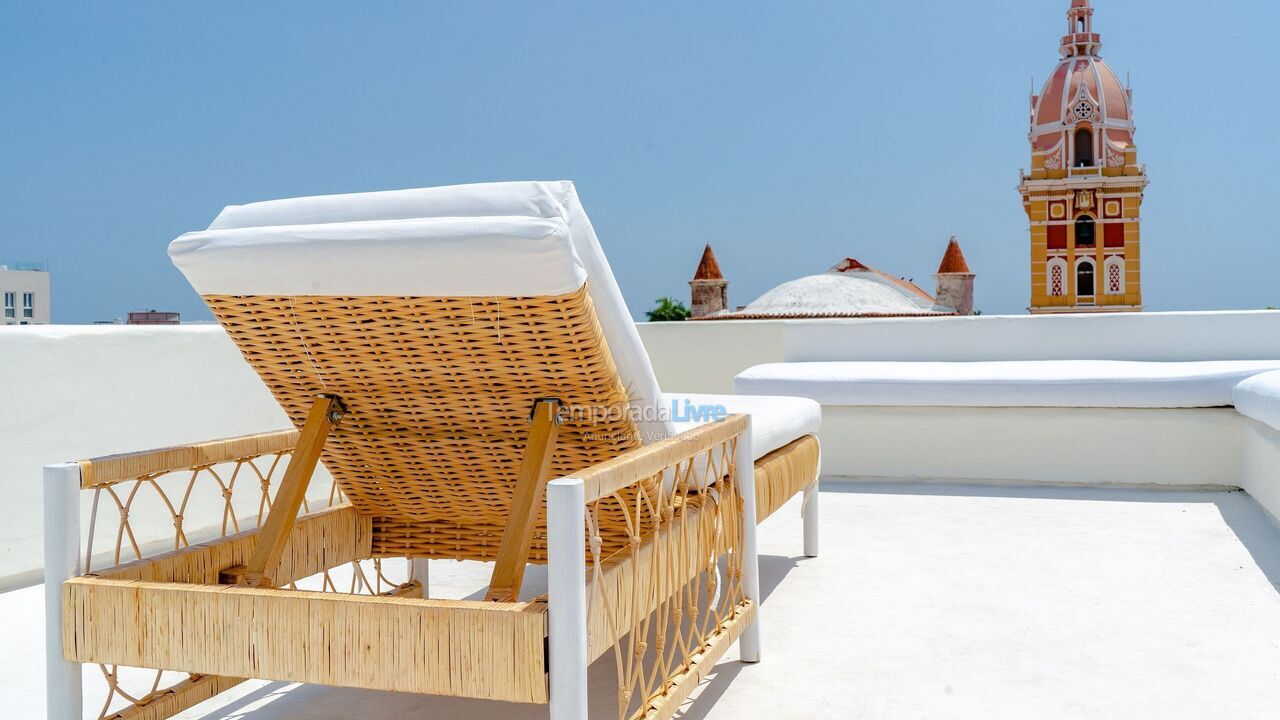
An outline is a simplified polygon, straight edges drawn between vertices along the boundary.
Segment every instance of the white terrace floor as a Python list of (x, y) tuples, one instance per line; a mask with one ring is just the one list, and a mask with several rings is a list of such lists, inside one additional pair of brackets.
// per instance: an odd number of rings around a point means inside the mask
[[(684, 717), (713, 719), (838, 717), (917, 720), (923, 718), (1280, 718), (1280, 528), (1244, 493), (846, 483), (832, 481), (822, 492), (822, 557), (800, 558), (800, 523), (794, 502), (761, 528), (765, 662), (748, 667), (727, 656)], [(254, 720), (384, 718), (546, 718), (545, 707), (472, 702), (256, 681), (186, 713), (183, 718)], [(0, 595), (0, 675), (8, 716), (42, 716), (41, 588)], [(486, 571), (475, 565), (438, 562), (432, 566), (433, 595), (466, 595), (484, 586)], [(612, 716), (612, 659), (593, 667), (593, 718)]]

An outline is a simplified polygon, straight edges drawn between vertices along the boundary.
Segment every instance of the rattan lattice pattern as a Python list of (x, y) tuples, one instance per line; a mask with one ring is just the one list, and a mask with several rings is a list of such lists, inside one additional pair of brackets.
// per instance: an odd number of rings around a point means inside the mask
[[(104, 458), (82, 462), (82, 485), (92, 496), (84, 564), (85, 574), (118, 572), (129, 563), (166, 550), (179, 550), (201, 542), (235, 535), (260, 527), (270, 509), (275, 485), (286, 470), (298, 433), (287, 431)], [(131, 720), (168, 717), (196, 697), (210, 697), (242, 681), (238, 679), (151, 670), (143, 683), (144, 673), (114, 665), (98, 665), (108, 691), (98, 716), (102, 720)], [(374, 595), (391, 594), (404, 587), (405, 582), (390, 579), (380, 559), (349, 563), (349, 577), (329, 570), (290, 585), (323, 591)], [(345, 501), (336, 483), (319, 490), (321, 506), (334, 506)], [(187, 512), (197, 507), (205, 517), (218, 519), (203, 526), (189, 527)], [(316, 492), (304, 503), (303, 514), (316, 508)]]
[[(589, 636), (615, 639), (613, 650), (618, 682), (617, 708), (620, 719), (668, 716), (690, 695), (701, 677), (694, 666), (708, 667), (731, 644), (754, 613), (743, 588), (743, 506), (733, 461), (737, 440), (736, 435), (633, 485), (634, 493), (612, 493), (588, 504), (589, 574), (591, 581)], [(630, 538), (626, 547), (609, 555), (600, 534), (601, 518), (611, 512), (624, 519)], [(671, 474), (672, 482), (660, 482), (664, 474)]]
[[(629, 409), (629, 396), (619, 377), (584, 285), (572, 294), (538, 297), (204, 296), (205, 302), (299, 428), (315, 395), (327, 392), (341, 397), (349, 411), (324, 448), (322, 459), (358, 512), (374, 518), (373, 555), (494, 560), (501, 539), (528, 430), (528, 415), (534, 399), (555, 396), (568, 407), (592, 410), (568, 415), (560, 430), (550, 477), (561, 477), (619, 455), (642, 444)], [(606, 545), (615, 549), (627, 543), (625, 521), (605, 516), (599, 530)], [(545, 514), (539, 513), (531, 556), (533, 562), (545, 562)]]

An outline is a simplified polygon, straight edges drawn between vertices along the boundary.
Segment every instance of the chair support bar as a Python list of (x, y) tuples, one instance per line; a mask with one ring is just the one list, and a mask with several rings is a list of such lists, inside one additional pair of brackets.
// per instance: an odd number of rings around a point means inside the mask
[(275, 583), (266, 573), (278, 563), (286, 545), (325, 443), (330, 432), (342, 419), (347, 409), (337, 396), (321, 394), (314, 399), (295, 448), (252, 555), (247, 565), (228, 568), (221, 573), (221, 583), (262, 587), (274, 587)]
[(499, 549), (486, 600), (512, 603), (518, 599), (526, 566), (528, 562), (537, 517), (545, 492), (559, 431), (561, 400), (553, 398), (542, 398), (535, 401), (530, 416), (530, 428), (516, 482), (512, 504)]

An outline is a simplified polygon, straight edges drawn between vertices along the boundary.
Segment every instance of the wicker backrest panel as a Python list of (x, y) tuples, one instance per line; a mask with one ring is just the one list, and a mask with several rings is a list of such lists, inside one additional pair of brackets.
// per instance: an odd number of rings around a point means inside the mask
[[(493, 559), (500, 541), (528, 428), (528, 414), (536, 398), (555, 397), (576, 408), (626, 408), (627, 398), (584, 287), (567, 295), (529, 298), (420, 297), (240, 296), (207, 295), (203, 297), (243, 354), (299, 428), (315, 395), (324, 392), (339, 395), (349, 411), (326, 445), (322, 460), (358, 512), (374, 517), (373, 555)], [(615, 411), (602, 418), (573, 412), (562, 427), (553, 461), (552, 477), (567, 475), (641, 445), (631, 415)], [(533, 559), (545, 560), (545, 518), (539, 517)], [(616, 527), (609, 534), (623, 540), (626, 527)]]

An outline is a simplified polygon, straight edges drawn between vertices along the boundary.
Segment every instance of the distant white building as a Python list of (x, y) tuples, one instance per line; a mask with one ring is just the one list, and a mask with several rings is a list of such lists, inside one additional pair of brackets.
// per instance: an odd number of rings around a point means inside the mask
[(50, 282), (50, 274), (42, 267), (22, 265), (0, 265), (0, 325), (47, 324), (51, 322)]
[(708, 245), (691, 286), (693, 293), (693, 319), (702, 320), (926, 317), (950, 315), (974, 315), (973, 292), (975, 276), (969, 268), (955, 236), (950, 239), (936, 278), (937, 295), (931, 295), (912, 281), (885, 273), (851, 258), (846, 258), (825, 273), (808, 276), (786, 282), (771, 289), (752, 302), (734, 311), (726, 310), (725, 290), (728, 286)]

